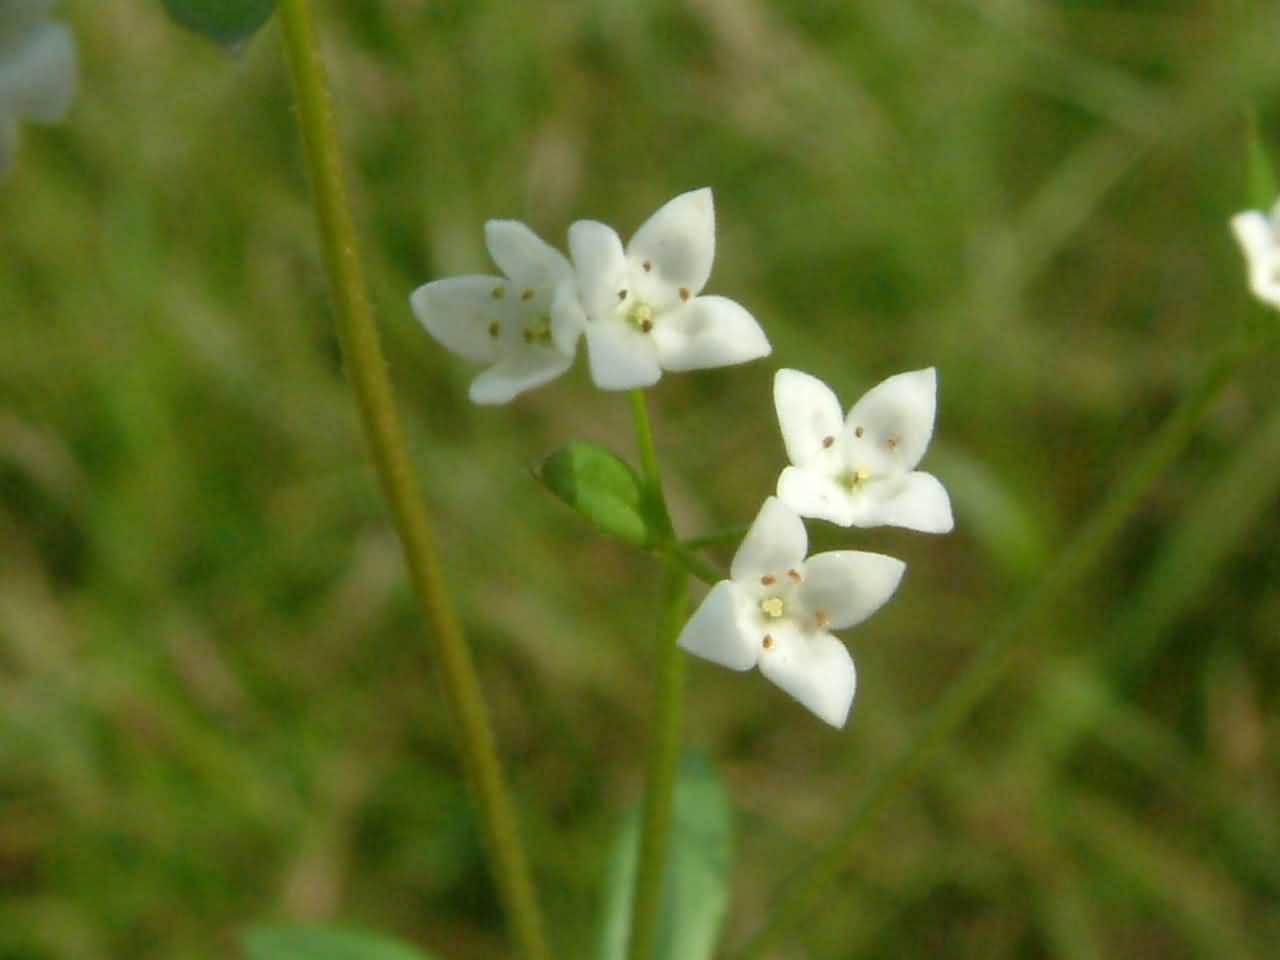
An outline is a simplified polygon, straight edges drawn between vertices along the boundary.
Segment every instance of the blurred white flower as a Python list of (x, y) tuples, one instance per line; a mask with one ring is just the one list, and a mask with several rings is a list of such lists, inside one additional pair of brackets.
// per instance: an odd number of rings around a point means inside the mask
[(664, 370), (693, 370), (737, 364), (767, 355), (772, 348), (752, 314), (734, 301), (718, 296), (699, 296), (710, 275), (715, 247), (713, 197), (709, 188), (684, 193), (664, 205), (639, 228), (625, 249), (615, 230), (594, 220), (574, 222), (569, 231), (569, 247), (576, 273), (593, 381), (602, 389), (617, 390), (653, 385)]
[(523, 392), (546, 383), (566, 371), (572, 363), (579, 334), (577, 311), (566, 310), (564, 304), (575, 300), (572, 269), (566, 257), (536, 236), (526, 225), (515, 221), (488, 221), (485, 231), (489, 253), (504, 275), (472, 275), (443, 279), (425, 284), (412, 293), (410, 301), (416, 315), (430, 333), (447, 348), (475, 362), (490, 365), (470, 385), (470, 398), (476, 404), (504, 404)]
[(843, 418), (837, 396), (821, 380), (799, 371), (784, 369), (777, 372), (774, 385), (775, 404), (785, 447), (792, 464), (781, 473), (776, 491), (780, 499), (802, 516), (825, 519), (843, 526), (894, 525), (932, 533), (946, 533), (954, 527), (951, 506), (946, 491), (934, 475), (914, 469), (924, 454), (933, 433), (936, 403), (936, 372), (934, 367), (892, 376), (867, 392)]
[(1259, 211), (1245, 211), (1234, 216), (1231, 221), (1232, 228), (1244, 252), (1248, 267), (1250, 289), (1262, 302), (1280, 308), (1280, 202), (1269, 216)]
[(678, 643), (689, 652), (739, 671), (756, 666), (770, 680), (827, 723), (840, 728), (845, 724), (856, 688), (856, 671), (846, 647), (829, 631), (855, 626), (885, 604), (900, 582), (906, 565), (892, 557), (855, 550), (821, 553), (806, 560), (807, 538), (802, 520), (778, 498), (769, 497), (753, 523), (732, 562), (730, 578), (716, 584), (682, 630)]
[(64, 26), (49, 19), (50, 0), (0, 0), (0, 175), (11, 165), (17, 150), (19, 117), (48, 123), (60, 120), (69, 108), (76, 87), (77, 75), (74, 43), (70, 31)]

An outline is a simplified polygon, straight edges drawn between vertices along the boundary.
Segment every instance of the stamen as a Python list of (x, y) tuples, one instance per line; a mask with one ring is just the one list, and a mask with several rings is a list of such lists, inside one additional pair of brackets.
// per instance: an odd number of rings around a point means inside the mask
[(645, 260), (642, 264), (643, 271), (650, 272), (652, 269), (652, 264), (650, 260)]
[(862, 438), (864, 434), (864, 427), (860, 425), (855, 427), (855, 436), (858, 438)]
[(498, 339), (500, 328), (499, 324), (497, 320), (489, 322), (487, 329), (488, 334), (492, 339)]
[(787, 575), (793, 582), (798, 583), (802, 580), (801, 574), (794, 569), (788, 569)]
[(776, 578), (772, 575), (765, 575), (761, 577), (761, 584), (765, 586), (770, 586), (776, 583)]
[(505, 286), (500, 285), (493, 288), (491, 292), (491, 297), (496, 300), (499, 300), (503, 298), (505, 294)]
[(625, 312), (625, 319), (635, 328), (646, 333), (653, 329), (654, 312), (652, 307), (641, 301), (637, 301)]
[(894, 450), (897, 446), (899, 441), (897, 437), (890, 437), (887, 441), (887, 446), (890, 450)]
[(621, 302), (625, 300), (627, 296), (628, 292), (626, 289), (618, 290), (617, 296), (619, 301)]
[(522, 302), (528, 302), (533, 299), (535, 294), (534, 290), (526, 288), (522, 292), (520, 298)]
[(828, 626), (830, 622), (828, 617), (823, 610), (816, 610), (814, 617), (816, 628), (822, 629)]
[(763, 637), (762, 644), (763, 648), (767, 650), (771, 649), (774, 645), (774, 639), (771, 634), (767, 634)]
[(822, 446), (824, 449), (828, 449), (834, 444), (835, 438), (832, 436), (825, 436), (822, 441)]
[(681, 300), (687, 302), (690, 298), (691, 295), (689, 289), (685, 287), (681, 287), (678, 292)]

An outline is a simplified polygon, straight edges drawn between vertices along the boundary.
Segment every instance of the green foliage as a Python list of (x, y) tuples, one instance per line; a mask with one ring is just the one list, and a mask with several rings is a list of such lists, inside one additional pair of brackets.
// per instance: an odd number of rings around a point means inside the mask
[(361, 929), (328, 925), (301, 924), (281, 926), (260, 926), (247, 931), (244, 937), (245, 960), (430, 960), (430, 955), (376, 933)]
[(1247, 134), (1246, 184), (1248, 205), (1254, 209), (1270, 211), (1277, 201), (1277, 183), (1273, 164), (1259, 126), (1256, 112), (1250, 111)]
[(574, 509), (603, 534), (640, 546), (653, 544), (658, 530), (641, 478), (631, 466), (606, 448), (588, 441), (571, 441), (547, 457), (535, 473), (550, 491)]
[[(692, 753), (682, 760), (675, 791), (671, 839), (653, 960), (709, 960), (714, 955), (719, 933), (728, 908), (733, 860), (732, 811), (727, 795), (708, 758)], [(624, 960), (627, 955), (628, 922), (638, 860), (640, 809), (631, 809), (616, 841), (605, 884), (599, 960)]]
[(267, 21), (274, 11), (275, 0), (164, 0), (164, 5), (173, 19), (184, 26), (234, 50), (241, 48)]

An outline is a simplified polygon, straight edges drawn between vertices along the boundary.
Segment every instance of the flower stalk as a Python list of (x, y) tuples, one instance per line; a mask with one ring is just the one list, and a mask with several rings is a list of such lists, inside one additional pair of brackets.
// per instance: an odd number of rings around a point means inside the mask
[(280, 0), (279, 9), (283, 39), (292, 76), (305, 155), (346, 370), (356, 394), (363, 425), (383, 492), (390, 504), (415, 594), (427, 623), (441, 679), (458, 732), (465, 766), (478, 801), (496, 882), (518, 950), (528, 960), (550, 960), (539, 909), (471, 655), (449, 597), (443, 568), (435, 549), (427, 514), (407, 452), (371, 307), (343, 179), (340, 152), (331, 102), (308, 0)]

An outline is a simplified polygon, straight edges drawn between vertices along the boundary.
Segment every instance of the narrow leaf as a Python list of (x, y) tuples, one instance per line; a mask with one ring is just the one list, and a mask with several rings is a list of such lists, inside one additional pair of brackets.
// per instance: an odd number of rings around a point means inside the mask
[[(672, 830), (654, 960), (708, 960), (713, 956), (718, 935), (728, 907), (732, 851), (731, 807), (726, 794), (707, 758), (700, 755), (686, 755), (682, 762), (675, 790)], [(623, 960), (626, 956), (631, 904), (638, 858), (640, 810), (630, 811), (621, 830), (606, 879), (604, 909), (599, 952), (599, 960)]]
[(1277, 186), (1275, 172), (1262, 139), (1256, 113), (1252, 109), (1249, 113), (1247, 135), (1246, 186), (1248, 206), (1252, 209), (1269, 210), (1277, 201)]
[(180, 24), (217, 42), (236, 52), (266, 23), (274, 10), (275, 0), (162, 0), (171, 17)]
[(654, 542), (656, 529), (651, 521), (643, 482), (633, 468), (608, 449), (587, 441), (572, 441), (550, 455), (534, 473), (554, 493), (605, 534), (644, 547)]
[(265, 925), (252, 928), (243, 937), (245, 960), (431, 960), (431, 955), (380, 934), (358, 928), (316, 924)]

